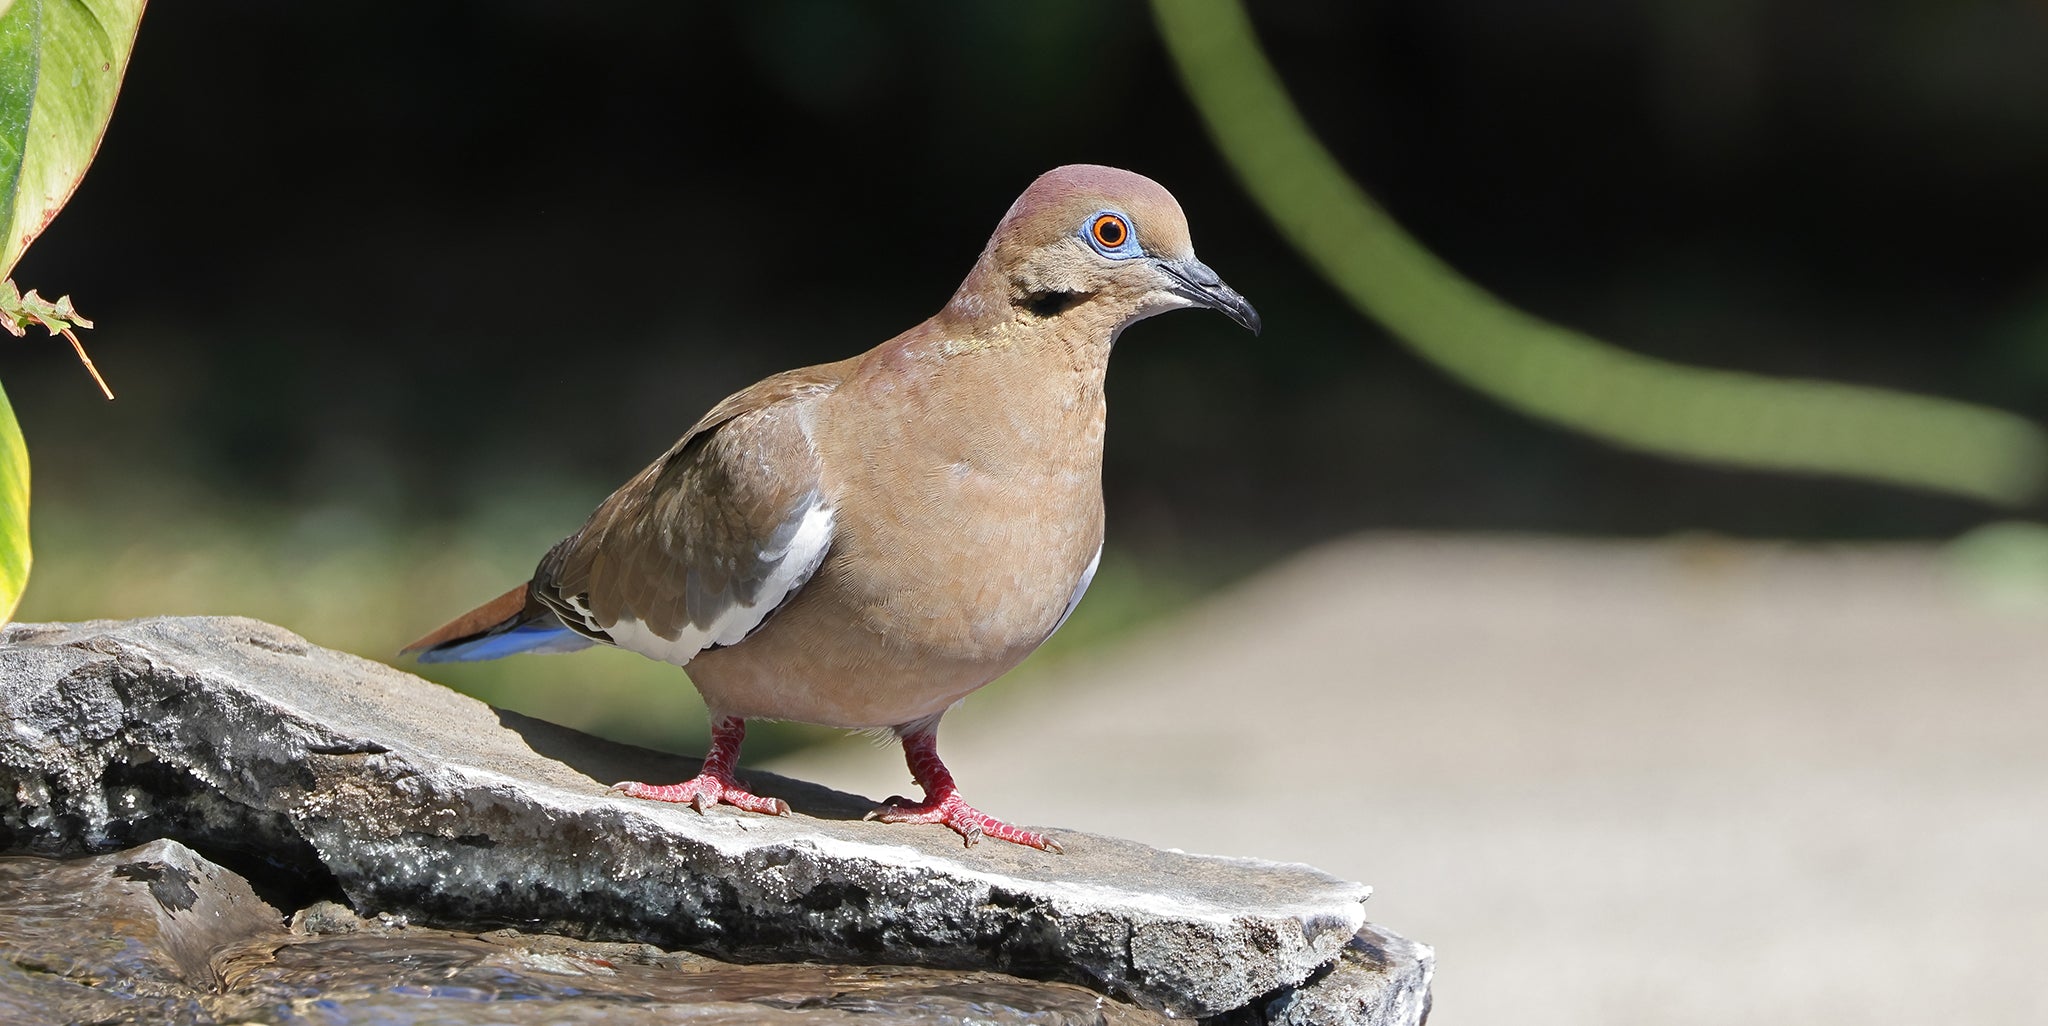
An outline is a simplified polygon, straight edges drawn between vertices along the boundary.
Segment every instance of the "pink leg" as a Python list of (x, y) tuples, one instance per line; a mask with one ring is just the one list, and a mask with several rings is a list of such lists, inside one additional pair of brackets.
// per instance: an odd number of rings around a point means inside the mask
[(690, 805), (699, 812), (722, 803), (747, 811), (776, 815), (788, 815), (790, 807), (781, 799), (760, 797), (745, 790), (733, 775), (738, 753), (745, 734), (744, 721), (736, 717), (718, 717), (712, 721), (712, 743), (699, 775), (687, 781), (670, 785), (652, 785), (636, 782), (614, 784), (612, 790), (630, 797)]
[(999, 821), (967, 804), (960, 798), (954, 779), (937, 754), (935, 727), (902, 736), (907, 763), (916, 782), (925, 790), (926, 796), (923, 802), (913, 802), (901, 796), (892, 797), (866, 817), (890, 823), (940, 823), (959, 833), (969, 847), (985, 836), (1056, 853), (1064, 851), (1060, 845), (1049, 837)]

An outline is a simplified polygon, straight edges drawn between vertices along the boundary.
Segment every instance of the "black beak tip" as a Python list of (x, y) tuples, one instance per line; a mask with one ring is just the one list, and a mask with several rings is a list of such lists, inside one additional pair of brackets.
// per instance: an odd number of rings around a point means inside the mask
[(1224, 315), (1257, 337), (1262, 333), (1263, 321), (1256, 309), (1240, 294), (1225, 287), (1219, 287), (1205, 304)]
[(1232, 289), (1208, 266), (1192, 259), (1173, 261), (1158, 259), (1158, 265), (1172, 281), (1171, 292), (1195, 304), (1217, 310), (1257, 336), (1262, 333), (1263, 321), (1255, 308), (1239, 293)]

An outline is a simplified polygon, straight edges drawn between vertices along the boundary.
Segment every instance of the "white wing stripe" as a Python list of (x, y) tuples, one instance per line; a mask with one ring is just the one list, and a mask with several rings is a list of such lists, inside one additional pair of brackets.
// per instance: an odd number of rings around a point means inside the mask
[(1101, 546), (1098, 546), (1097, 552), (1082, 574), (1061, 617), (1048, 634), (1048, 638), (1067, 622), (1085, 594), (1099, 566), (1101, 555)]
[(752, 604), (733, 604), (702, 628), (686, 624), (675, 639), (664, 639), (635, 618), (624, 618), (604, 630), (619, 647), (682, 667), (705, 648), (737, 644), (756, 628), (791, 594), (803, 586), (816, 571), (833, 541), (835, 513), (819, 497), (807, 507), (785, 550), (759, 552), (761, 562), (778, 561), (775, 569), (761, 585)]

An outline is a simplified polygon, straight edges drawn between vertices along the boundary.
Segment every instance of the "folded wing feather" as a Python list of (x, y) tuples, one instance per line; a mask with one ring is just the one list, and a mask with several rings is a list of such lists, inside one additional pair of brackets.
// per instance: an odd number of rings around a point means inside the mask
[(780, 374), (726, 400), (661, 458), (608, 498), (579, 531), (556, 546), (541, 562), (532, 593), (577, 633), (681, 666), (706, 648), (737, 644), (760, 627), (810, 579), (832, 546), (834, 515), (820, 486), (818, 458), (809, 433), (814, 403), (838, 382), (842, 364)]

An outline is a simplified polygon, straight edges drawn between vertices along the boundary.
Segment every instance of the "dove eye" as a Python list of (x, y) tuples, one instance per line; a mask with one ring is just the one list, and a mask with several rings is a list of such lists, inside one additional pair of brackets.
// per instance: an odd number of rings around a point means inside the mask
[(1133, 234), (1126, 219), (1122, 215), (1112, 212), (1100, 212), (1090, 220), (1087, 232), (1088, 241), (1103, 255), (1118, 258), (1136, 255), (1136, 248), (1133, 244)]
[(1093, 231), (1095, 240), (1106, 248), (1115, 249), (1122, 245), (1128, 234), (1125, 223), (1118, 216), (1106, 214), (1098, 217), (1094, 222)]

